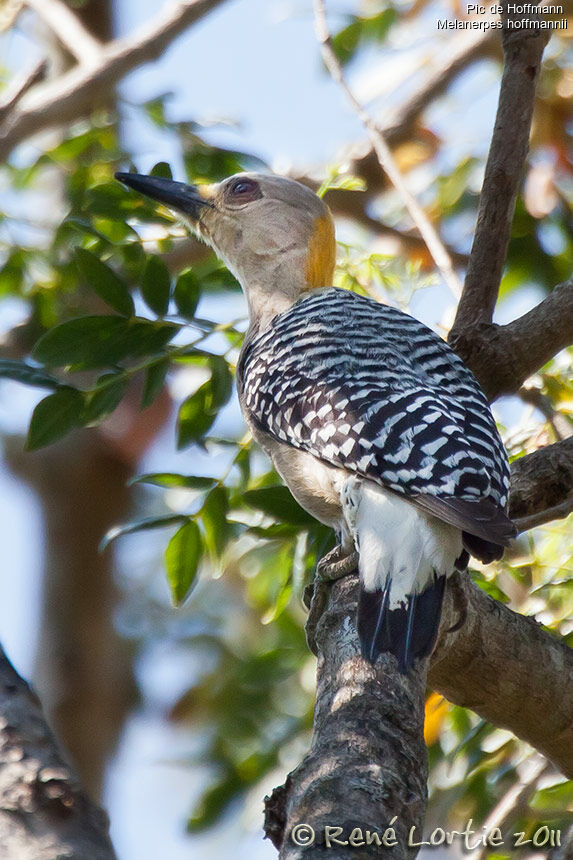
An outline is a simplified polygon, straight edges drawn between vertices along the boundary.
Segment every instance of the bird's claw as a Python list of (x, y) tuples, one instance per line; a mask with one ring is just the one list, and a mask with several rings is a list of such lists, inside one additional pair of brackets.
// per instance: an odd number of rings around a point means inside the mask
[(316, 632), (317, 624), (327, 606), (331, 583), (355, 571), (358, 565), (358, 554), (355, 550), (347, 554), (339, 544), (319, 561), (317, 565), (314, 582), (308, 585), (305, 589), (303, 600), (309, 611), (305, 627), (307, 643), (313, 654), (317, 655)]
[(338, 545), (318, 562), (316, 570), (316, 579), (322, 582), (332, 582), (355, 571), (358, 566), (358, 554), (355, 550), (349, 553), (345, 552), (342, 546)]

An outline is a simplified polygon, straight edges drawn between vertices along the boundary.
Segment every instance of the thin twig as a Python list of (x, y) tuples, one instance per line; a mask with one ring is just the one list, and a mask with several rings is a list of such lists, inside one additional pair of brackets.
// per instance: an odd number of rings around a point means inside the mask
[(3, 94), (0, 104), (0, 123), (14, 108), (28, 90), (45, 77), (47, 69), (47, 60), (44, 58), (33, 67), (31, 71), (27, 71), (22, 75), (14, 79), (11, 84)]
[(572, 420), (562, 413), (556, 410), (550, 397), (535, 386), (528, 387), (522, 386), (517, 392), (517, 396), (525, 403), (530, 405), (538, 409), (543, 414), (553, 433), (556, 441), (560, 441), (573, 435), (573, 424)]
[(488, 31), (472, 30), (456, 32), (456, 39), (445, 45), (440, 43), (435, 57), (424, 64), (422, 80), (419, 87), (404, 101), (391, 110), (383, 119), (384, 132), (387, 142), (391, 144), (401, 142), (410, 133), (415, 122), (425, 108), (444, 92), (457, 75), (472, 63), (488, 54), (488, 47), (496, 43), (496, 31), (492, 29)]
[(314, 10), (316, 31), (325, 64), (332, 78), (341, 87), (367, 131), (380, 165), (404, 201), (409, 213), (421, 234), (436, 265), (454, 296), (459, 297), (461, 293), (461, 284), (455, 272), (450, 258), (434, 227), (407, 186), (383, 134), (375, 122), (357, 99), (347, 83), (340, 63), (333, 49), (331, 36), (327, 24), (324, 0), (314, 0)]
[[(484, 833), (490, 833), (494, 828), (498, 828), (502, 833), (507, 825), (518, 817), (519, 813), (524, 811), (532, 794), (535, 790), (540, 777), (552, 769), (552, 765), (542, 756), (536, 752), (532, 752), (518, 768), (519, 772), (519, 778), (504, 795), (482, 824)], [(473, 860), (484, 860), (491, 851), (491, 847), (487, 844)]]
[(519, 533), (525, 532), (538, 526), (556, 520), (566, 518), (573, 510), (573, 495), (566, 499), (560, 503), (537, 513), (520, 518), (514, 521)]
[(100, 58), (102, 47), (102, 43), (93, 36), (83, 25), (80, 20), (62, 0), (25, 0), (26, 4), (46, 23), (69, 52), (81, 63), (87, 65), (94, 65)]

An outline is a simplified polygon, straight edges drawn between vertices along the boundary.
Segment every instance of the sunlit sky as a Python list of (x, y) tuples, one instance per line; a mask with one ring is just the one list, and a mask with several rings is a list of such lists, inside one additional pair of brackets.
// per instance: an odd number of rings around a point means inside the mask
[[(161, 60), (132, 73), (121, 86), (125, 140), (133, 152), (137, 168), (143, 173), (159, 160), (169, 160), (182, 178), (177, 145), (138, 117), (131, 106), (168, 91), (173, 93), (168, 118), (215, 123), (206, 134), (211, 141), (257, 154), (276, 169), (307, 168), (334, 161), (343, 146), (363, 139), (363, 129), (339, 90), (323, 72), (314, 35), (310, 2), (299, 0), (233, 0), (217, 9), (176, 42)], [(235, 856), (260, 860), (277, 856), (269, 842), (261, 843), (260, 804), (240, 813), (242, 831), (231, 816), (217, 833), (190, 840), (183, 836), (185, 818), (201, 788), (202, 773), (166, 761), (189, 754), (189, 734), (166, 724), (162, 714), (173, 692), (186, 679), (180, 656), (167, 645), (151, 648), (139, 661), (138, 672), (146, 696), (143, 708), (130, 720), (109, 780), (106, 802), (111, 813), (112, 829), (120, 860), (175, 860), (228, 855), (230, 844)], [(30, 676), (40, 597), (41, 525), (37, 504), (28, 491), (4, 470), (0, 474), (0, 529), (5, 569), (0, 615), (1, 638), (20, 671)], [(483, 154), (495, 107), (495, 66), (485, 63), (464, 75), (456, 85), (446, 107), (438, 105), (428, 115), (436, 134), (455, 136), (444, 157), (453, 165), (467, 149)], [(412, 53), (396, 37), (392, 62), (374, 76), (371, 55), (354, 71), (353, 84), (364, 97), (379, 96), (373, 104), (379, 111), (408, 89), (407, 72), (412, 66)], [(129, 32), (159, 11), (158, 0), (121, 0), (116, 5), (116, 24), (119, 35)], [(10, 430), (24, 429), (34, 396), (9, 387), (10, 399), (0, 409), (0, 424)], [(417, 297), (413, 311), (431, 326), (440, 323), (451, 300), (446, 290), (439, 286)], [(171, 443), (164, 437), (147, 458), (156, 468), (173, 468)], [(499, 322), (520, 314), (535, 302), (534, 290), (515, 304), (498, 309)], [(431, 27), (435, 12), (419, 28), (416, 56), (423, 56), (428, 43), (437, 38)], [(13, 36), (5, 44), (9, 64), (18, 66), (23, 46), (31, 53), (30, 43)], [(350, 2), (332, 2), (333, 26), (342, 22), (341, 13), (356, 6)], [(463, 111), (463, 122), (452, 122), (452, 111)], [(414, 180), (423, 186), (424, 176)], [(474, 111), (463, 110), (470, 103)]]

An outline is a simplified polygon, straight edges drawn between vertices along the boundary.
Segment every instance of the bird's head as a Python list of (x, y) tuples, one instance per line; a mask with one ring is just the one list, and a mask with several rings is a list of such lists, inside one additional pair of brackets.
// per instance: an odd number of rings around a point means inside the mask
[(309, 288), (331, 286), (335, 260), (335, 242), (333, 220), (329, 209), (320, 198), (305, 186), (293, 180), (278, 176), (254, 173), (238, 173), (216, 184), (193, 186), (160, 177), (118, 173), (115, 177), (130, 187), (162, 203), (181, 215), (192, 231), (209, 244), (241, 284), (247, 296), (252, 319), (285, 309)]

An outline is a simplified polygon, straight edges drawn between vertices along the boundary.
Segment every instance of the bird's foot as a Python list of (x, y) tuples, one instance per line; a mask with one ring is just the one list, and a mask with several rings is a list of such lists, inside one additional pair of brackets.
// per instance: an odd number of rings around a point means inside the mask
[(341, 545), (338, 545), (318, 562), (316, 572), (316, 579), (325, 582), (330, 582), (336, 580), (357, 570), (359, 557), (357, 551), (346, 552)]
[(314, 582), (308, 585), (305, 590), (303, 600), (309, 611), (305, 629), (308, 647), (317, 656), (316, 633), (316, 628), (319, 620), (326, 608), (332, 582), (355, 571), (358, 566), (358, 553), (354, 551), (347, 553), (339, 544), (319, 561), (317, 565)]

